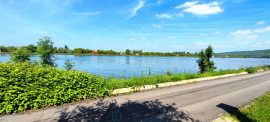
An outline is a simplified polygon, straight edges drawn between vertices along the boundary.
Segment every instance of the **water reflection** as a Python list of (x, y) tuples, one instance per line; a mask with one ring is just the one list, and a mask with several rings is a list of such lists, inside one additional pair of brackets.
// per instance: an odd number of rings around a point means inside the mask
[(125, 56), (125, 62), (128, 66), (130, 63), (130, 57), (129, 56)]

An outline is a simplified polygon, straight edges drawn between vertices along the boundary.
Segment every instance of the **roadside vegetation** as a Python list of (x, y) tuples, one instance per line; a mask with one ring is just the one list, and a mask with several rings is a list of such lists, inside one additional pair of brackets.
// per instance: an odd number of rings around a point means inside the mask
[[(257, 98), (255, 102), (252, 103), (252, 104), (239, 109), (240, 110), (234, 111), (233, 111), (225, 115), (225, 117), (228, 117), (234, 121), (237, 122), (269, 122), (270, 120), (270, 92), (269, 92), (265, 95)], [(224, 117), (220, 117), (223, 118), (225, 118)]]
[[(149, 76), (134, 76), (131, 78), (116, 78), (112, 77), (106, 78), (102, 76), (74, 70), (72, 70), (74, 63), (70, 60), (65, 61), (65, 69), (59, 69), (54, 62), (55, 58), (53, 56), (54, 52), (53, 47), (53, 43), (50, 38), (44, 37), (37, 41), (38, 47), (34, 49), (39, 53), (40, 57), (39, 63), (30, 63), (29, 52), (26, 47), (20, 48), (12, 53), (9, 62), (3, 63), (0, 62), (0, 114), (19, 112), (32, 109), (38, 109), (42, 107), (61, 105), (72, 102), (79, 101), (86, 99), (92, 99), (103, 98), (112, 95), (111, 93), (114, 89), (130, 87), (134, 88), (146, 85), (156, 85), (160, 83), (170, 82), (198, 78), (221, 75), (249, 71), (250, 73), (254, 73), (252, 68), (233, 70), (223, 70), (215, 71), (214, 63), (210, 59), (213, 53), (212, 47), (210, 45), (206, 50), (201, 51), (199, 60), (197, 61), (201, 71), (200, 73), (192, 73), (174, 74), (168, 71), (167, 71), (165, 75), (158, 75), (160, 74), (151, 75), (151, 70), (149, 67)], [(261, 69), (269, 69), (270, 66), (265, 66), (261, 67), (256, 67), (254, 71)]]
[(45, 106), (62, 105), (62, 104), (76, 101), (80, 101), (86, 99), (91, 99), (102, 98), (108, 96), (110, 96), (113, 89), (129, 87), (135, 87), (154, 84), (162, 83), (172, 81), (178, 81), (197, 78), (243, 72), (245, 71), (245, 69), (233, 70), (223, 70), (204, 73), (193, 74), (189, 73), (179, 74), (157, 75), (153, 76), (146, 76), (142, 77), (138, 76), (134, 76), (133, 78), (125, 79), (107, 78), (100, 76), (95, 75), (84, 72), (73, 70), (69, 70), (59, 69), (55, 67), (30, 64), (29, 62), (19, 63), (15, 63), (8, 62), (4, 63), (0, 63), (0, 114), (10, 113), (23, 111), (31, 109), (38, 109)]

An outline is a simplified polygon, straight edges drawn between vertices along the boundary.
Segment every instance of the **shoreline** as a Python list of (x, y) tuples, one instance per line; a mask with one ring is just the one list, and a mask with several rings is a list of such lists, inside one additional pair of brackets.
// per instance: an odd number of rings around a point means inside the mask
[[(53, 55), (66, 55), (81, 56), (127, 56), (142, 57), (177, 57), (192, 58), (196, 58), (199, 56), (163, 56), (147, 55), (113, 55), (97, 54), (80, 54), (64, 53), (56, 53)], [(251, 58), (256, 59), (270, 59), (270, 58), (256, 57), (221, 57), (217, 56), (219, 57), (211, 57), (214, 58), (234, 58), (249, 59)], [(0, 54), (11, 54), (11, 52), (0, 52)], [(39, 55), (37, 54), (30, 54), (33, 55)]]

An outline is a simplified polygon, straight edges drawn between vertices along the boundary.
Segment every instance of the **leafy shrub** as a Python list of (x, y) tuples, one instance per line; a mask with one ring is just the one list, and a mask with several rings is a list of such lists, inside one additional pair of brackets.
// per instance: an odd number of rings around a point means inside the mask
[(253, 74), (257, 72), (257, 68), (255, 67), (248, 67), (247, 69), (246, 67), (246, 72), (250, 73), (248, 74)]
[(58, 69), (54, 67), (47, 67), (32, 65), (28, 63), (0, 63), (0, 114), (10, 113), (24, 111), (30, 109), (36, 109), (47, 106), (60, 105), (71, 102), (78, 101), (85, 99), (90, 99), (101, 98), (109, 95), (110, 92), (111, 91), (104, 87), (105, 85), (106, 78), (99, 76), (88, 74), (85, 72), (76, 71), (72, 70), (68, 71), (69, 70)]
[(26, 50), (28, 49), (23, 48), (19, 48), (17, 51), (13, 52), (10, 56), (10, 60), (13, 62), (25, 62), (30, 60), (30, 51)]

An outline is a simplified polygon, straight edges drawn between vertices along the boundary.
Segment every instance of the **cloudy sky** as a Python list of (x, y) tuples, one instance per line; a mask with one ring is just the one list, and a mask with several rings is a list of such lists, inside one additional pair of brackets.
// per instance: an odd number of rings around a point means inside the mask
[(163, 52), (182, 51), (186, 51), (193, 52), (198, 51), (210, 44), (214, 47), (215, 52), (220, 52), (248, 50), (270, 49), (270, 0), (200, 0), (196, 1), (190, 0), (186, 1), (182, 0), (64, 0), (0, 0), (0, 45), (9, 46), (22, 46), (30, 44), (35, 44), (41, 37), (46, 36), (51, 37), (57, 47), (67, 45), (71, 48), (77, 48), (79, 47), (91, 49), (112, 49), (118, 51), (128, 49), (141, 49), (144, 51), (159, 51)]

